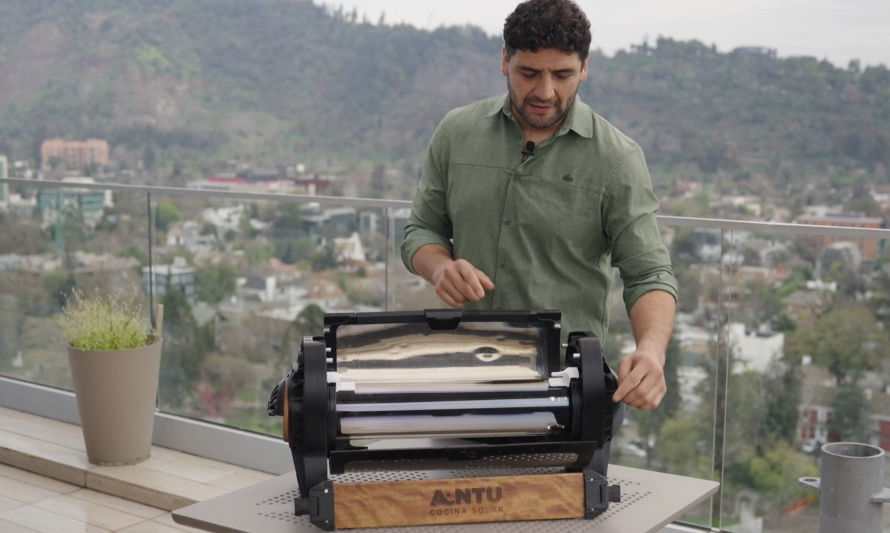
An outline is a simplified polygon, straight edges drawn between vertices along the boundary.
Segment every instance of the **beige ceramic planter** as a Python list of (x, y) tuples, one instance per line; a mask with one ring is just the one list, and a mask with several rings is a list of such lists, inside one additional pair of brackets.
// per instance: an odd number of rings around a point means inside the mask
[(91, 463), (102, 465), (120, 465), (137, 463), (148, 458), (150, 453), (158, 384), (162, 341), (158, 340), (153, 345), (121, 350), (80, 350), (68, 346), (68, 355), (88, 458)]

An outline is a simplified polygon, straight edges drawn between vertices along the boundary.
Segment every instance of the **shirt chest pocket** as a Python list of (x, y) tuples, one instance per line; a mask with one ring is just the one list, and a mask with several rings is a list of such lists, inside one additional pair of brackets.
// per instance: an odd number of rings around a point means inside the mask
[(602, 192), (595, 189), (575, 186), (561, 178), (551, 179), (532, 176), (516, 177), (512, 185), (507, 209), (517, 221), (525, 239), (537, 242), (552, 253), (584, 256), (592, 259), (606, 252), (608, 248), (601, 220)]
[(478, 230), (495, 227), (501, 217), (510, 182), (511, 170), (492, 166), (469, 164), (452, 164), (449, 168), (449, 178), (446, 193), (447, 211), (458, 234), (458, 226), (467, 226), (474, 227)]

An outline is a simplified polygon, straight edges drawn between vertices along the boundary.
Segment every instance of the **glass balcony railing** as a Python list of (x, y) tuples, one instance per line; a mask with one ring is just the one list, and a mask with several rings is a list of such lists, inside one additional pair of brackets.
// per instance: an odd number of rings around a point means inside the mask
[[(399, 201), (37, 181), (10, 179), (0, 207), (0, 376), (70, 390), (70, 374), (55, 319), (69, 290), (118, 289), (138, 292), (146, 310), (163, 303), (165, 338), (158, 406), (160, 411), (277, 436), (280, 422), (264, 414), (269, 391), (290, 367), (302, 336), (320, 334), (323, 314), (328, 311), (417, 309), (442, 306), (428, 285), (402, 267), (398, 248), (410, 203)], [(797, 477), (817, 474), (819, 444), (832, 440), (858, 440), (890, 447), (890, 358), (887, 354), (890, 313), (890, 270), (884, 245), (890, 230), (664, 217), (658, 219), (672, 254), (680, 289), (677, 320), (665, 367), (670, 390), (659, 410), (630, 413), (612, 448), (612, 462), (721, 481), (720, 493), (685, 516), (683, 522), (732, 531), (811, 531), (819, 517), (814, 492), (798, 487)], [(620, 296), (620, 279), (612, 296), (613, 322), (605, 350), (613, 362), (633, 347), (633, 339)]]

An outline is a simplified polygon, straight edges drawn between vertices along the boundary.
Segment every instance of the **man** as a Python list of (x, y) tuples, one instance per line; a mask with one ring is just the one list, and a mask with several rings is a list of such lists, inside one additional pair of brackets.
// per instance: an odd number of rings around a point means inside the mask
[(432, 282), (439, 297), (450, 306), (477, 309), (560, 309), (563, 314), (563, 331), (591, 331), (604, 340), (608, 326), (608, 298), (613, 266), (618, 268), (624, 283), (624, 297), (636, 342), (636, 351), (618, 362), (619, 386), (612, 399), (643, 409), (656, 408), (666, 391), (663, 370), (666, 347), (672, 330), (677, 290), (669, 255), (660, 238), (654, 215), (657, 205), (641, 148), (576, 98), (578, 86), (588, 76), (589, 23), (583, 12), (571, 0), (530, 0), (519, 5), (505, 21), (501, 71), (507, 78), (508, 94), (449, 111), (432, 137), (401, 250), (406, 268)]

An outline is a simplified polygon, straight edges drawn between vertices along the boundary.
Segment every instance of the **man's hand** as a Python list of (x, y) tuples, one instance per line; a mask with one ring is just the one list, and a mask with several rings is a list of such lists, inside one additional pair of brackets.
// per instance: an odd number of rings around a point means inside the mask
[(464, 259), (459, 259), (441, 263), (433, 272), (430, 280), (434, 284), (436, 294), (448, 305), (454, 307), (461, 307), (468, 301), (477, 301), (483, 298), (486, 290), (494, 289), (494, 285), (486, 274)]
[(652, 290), (639, 297), (628, 312), (637, 347), (634, 353), (619, 360), (618, 369), (618, 387), (613, 396), (613, 401), (623, 401), (627, 404), (640, 409), (653, 409), (659, 405), (667, 390), (664, 374), (666, 350), (672, 331), (675, 311), (675, 301), (673, 295), (661, 290)]
[(636, 352), (619, 360), (618, 367), (618, 381), (619, 385), (612, 398), (614, 402), (623, 401), (627, 404), (637, 408), (646, 410), (655, 408), (659, 405), (667, 390), (663, 369), (662, 359), (653, 353), (642, 352), (638, 348)]
[(464, 259), (453, 259), (449, 250), (438, 244), (427, 244), (417, 249), (412, 258), (412, 264), (416, 272), (429, 282), (434, 285), (436, 294), (448, 305), (454, 307), (460, 307), (469, 301), (477, 301), (484, 297), (485, 291), (493, 289), (494, 285), (487, 275)]

